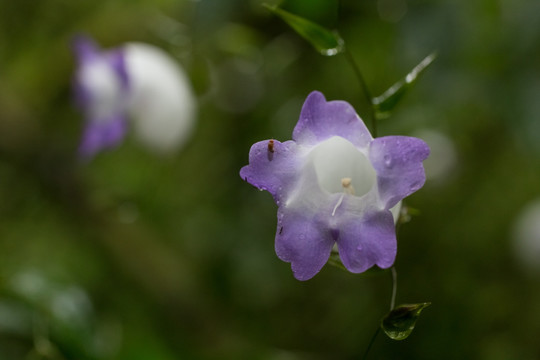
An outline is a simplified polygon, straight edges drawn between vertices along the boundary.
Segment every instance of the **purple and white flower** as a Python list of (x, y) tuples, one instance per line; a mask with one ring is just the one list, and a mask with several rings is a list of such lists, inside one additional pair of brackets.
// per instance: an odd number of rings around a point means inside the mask
[(194, 96), (187, 77), (177, 63), (166, 53), (160, 49), (150, 45), (139, 43), (128, 43), (119, 48), (103, 51), (90, 39), (80, 36), (74, 43), (74, 50), (78, 63), (74, 79), (75, 100), (85, 114), (86, 122), (79, 151), (82, 156), (89, 158), (101, 150), (117, 146), (125, 137), (128, 127), (133, 127), (135, 134), (142, 143), (159, 152), (165, 152), (175, 149), (181, 145), (192, 132), (196, 109)]
[(249, 164), (241, 169), (240, 176), (246, 181), (258, 188), (270, 192), (278, 206), (278, 218), (274, 249), (280, 259), (290, 263), (295, 277), (299, 280), (308, 280), (318, 273), (328, 260), (333, 247), (337, 245), (341, 261), (348, 270), (354, 273), (361, 273), (375, 265), (381, 268), (388, 268), (394, 263), (397, 247), (394, 218), (391, 209), (399, 207), (402, 199), (421, 188), (426, 180), (422, 161), (429, 156), (429, 147), (419, 138), (400, 136), (389, 136), (374, 139), (351, 105), (343, 101), (327, 101), (321, 92), (312, 92), (305, 101), (291, 140), (283, 143), (273, 139), (254, 143), (249, 154)]

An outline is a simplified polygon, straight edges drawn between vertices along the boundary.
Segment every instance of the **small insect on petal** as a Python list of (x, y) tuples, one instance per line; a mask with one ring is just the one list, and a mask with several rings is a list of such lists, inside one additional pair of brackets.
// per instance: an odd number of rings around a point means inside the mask
[(268, 146), (268, 151), (272, 153), (274, 152), (274, 141), (272, 138), (270, 141), (269, 139)]
[(268, 160), (271, 161), (273, 160), (274, 150), (274, 140), (272, 139), (268, 141)]

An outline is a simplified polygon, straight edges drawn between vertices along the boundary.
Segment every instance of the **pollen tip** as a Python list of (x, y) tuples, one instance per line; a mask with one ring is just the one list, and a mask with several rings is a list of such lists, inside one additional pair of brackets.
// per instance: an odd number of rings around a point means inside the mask
[(341, 183), (343, 188), (347, 188), (351, 186), (352, 180), (350, 177), (346, 177), (341, 179)]
[(355, 190), (352, 184), (352, 180), (350, 177), (346, 177), (341, 179), (341, 183), (345, 193), (353, 195), (355, 194)]

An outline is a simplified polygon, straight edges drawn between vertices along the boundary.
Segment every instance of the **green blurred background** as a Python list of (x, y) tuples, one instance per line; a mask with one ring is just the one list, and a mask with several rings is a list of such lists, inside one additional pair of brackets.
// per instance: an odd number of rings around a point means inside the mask
[[(307, 283), (294, 280), (289, 265), (276, 258), (273, 245), (277, 211), (269, 193), (257, 191), (239, 178), (238, 171), (246, 163), (250, 144), (263, 139), (289, 140), (303, 101), (311, 90), (320, 90), (330, 99), (345, 99), (366, 115), (362, 93), (343, 55), (325, 59), (255, 0), (80, 0), (0, 0), (0, 359), (123, 359), (127, 360), (210, 359), (359, 359), (390, 302), (391, 278), (387, 271), (373, 276), (352, 275), (329, 265)], [(540, 196), (540, 3), (536, 0), (286, 0), (282, 7), (340, 32), (359, 63), (371, 91), (379, 95), (435, 49), (440, 55), (387, 121), (381, 121), (379, 133), (424, 136), (432, 144), (433, 158), (426, 165), (429, 179), (424, 188), (406, 201), (421, 212), (399, 230), (397, 303), (431, 301), (409, 339), (398, 343), (379, 335), (370, 354), (370, 359), (540, 359), (540, 270), (524, 266), (514, 252), (514, 226), (524, 207)], [(181, 152), (162, 158), (145, 150), (130, 138), (115, 151), (100, 153), (90, 164), (77, 161), (76, 150), (82, 128), (82, 116), (73, 106), (69, 87), (75, 63), (69, 47), (72, 36), (81, 32), (91, 35), (104, 47), (114, 47), (128, 41), (142, 41), (164, 48), (186, 69), (197, 94), (199, 107), (197, 129)]]

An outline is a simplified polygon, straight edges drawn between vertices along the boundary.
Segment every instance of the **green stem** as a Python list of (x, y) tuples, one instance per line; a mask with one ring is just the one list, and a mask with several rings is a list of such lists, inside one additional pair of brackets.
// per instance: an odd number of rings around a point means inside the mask
[[(396, 297), (397, 293), (397, 272), (394, 266), (393, 265), (391, 269), (392, 279), (392, 293), (390, 306), (390, 310), (393, 310), (395, 306)], [(371, 339), (363, 355), (362, 360), (365, 360), (367, 357), (371, 348), (373, 345), (378, 335), (380, 330), (380, 325), (376, 330)]]
[(347, 60), (351, 66), (359, 82), (363, 92), (369, 105), (369, 114), (371, 118), (372, 122), (372, 136), (377, 138), (377, 121), (374, 108), (372, 97), (370, 92), (364, 79), (362, 75), (359, 67), (352, 54), (349, 49), (346, 48), (344, 52), (345, 56)]
[(390, 306), (390, 310), (393, 310), (395, 306), (396, 297), (397, 291), (397, 272), (394, 265), (391, 269), (392, 279), (392, 293)]
[(362, 360), (368, 359), (367, 358), (367, 357), (371, 348), (374, 343), (376, 338), (380, 331), (380, 326), (378, 326), (370, 341), (366, 350), (363, 355)]

